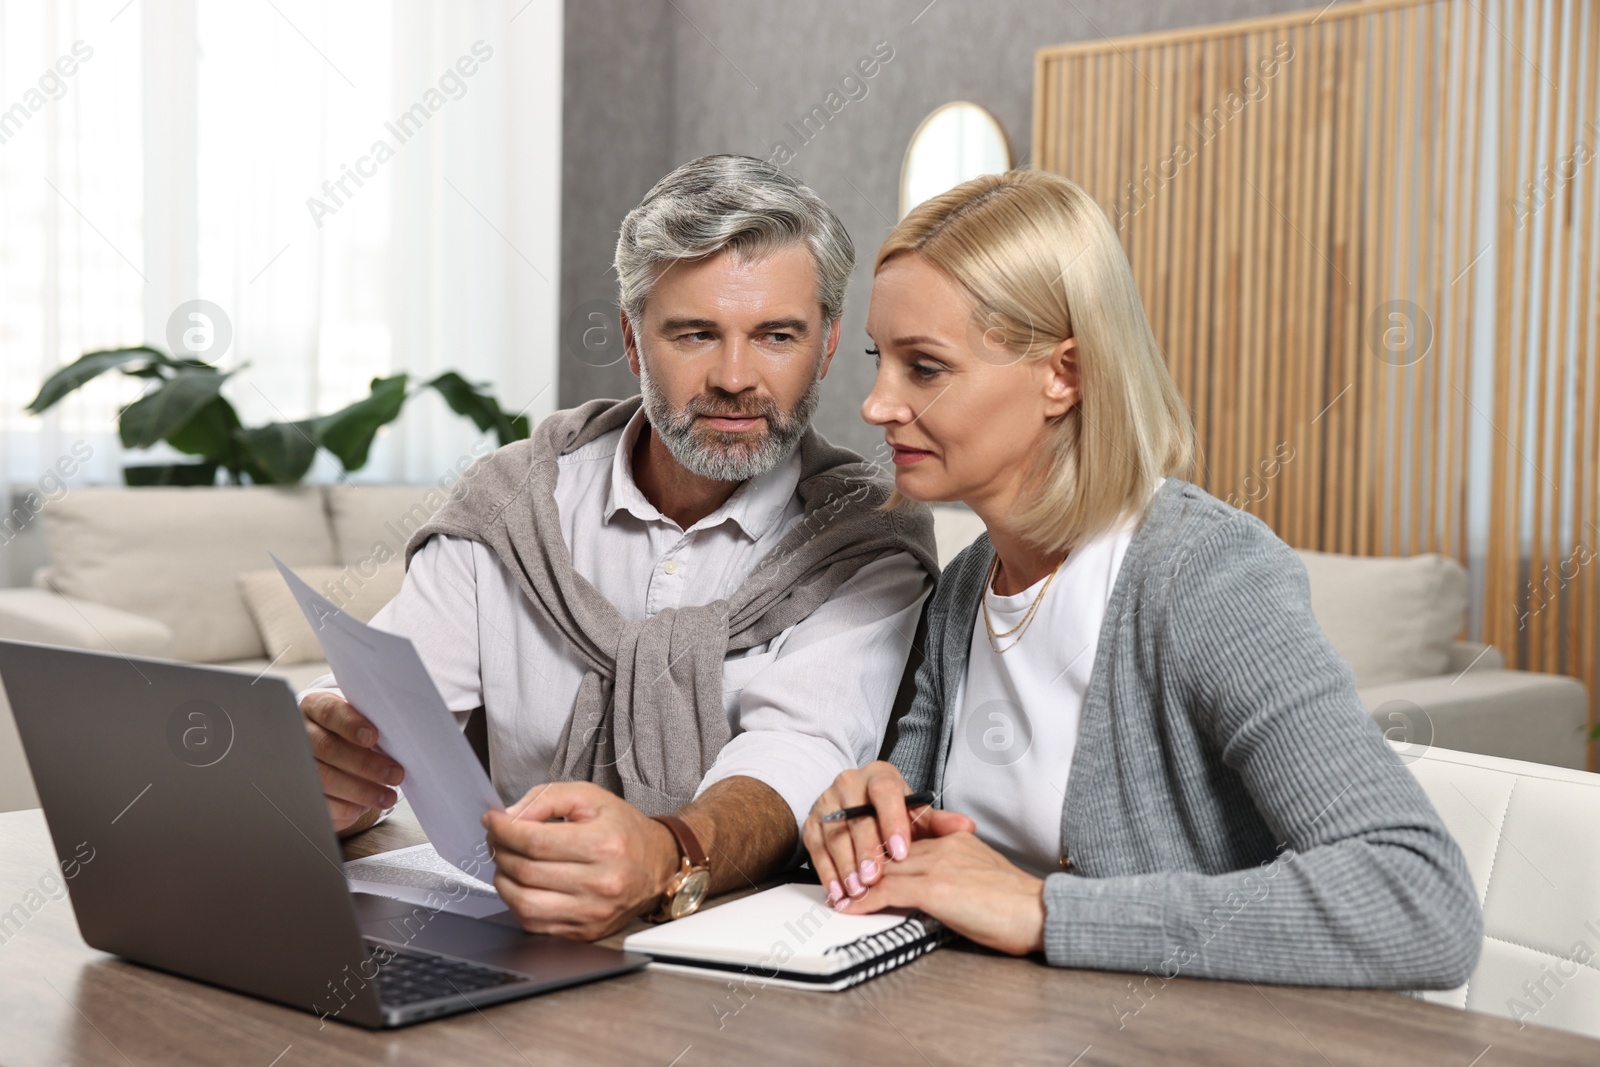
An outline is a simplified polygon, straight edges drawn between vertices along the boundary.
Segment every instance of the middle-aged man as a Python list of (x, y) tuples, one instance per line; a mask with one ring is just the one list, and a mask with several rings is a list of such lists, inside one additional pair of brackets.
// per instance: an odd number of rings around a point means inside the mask
[[(624, 344), (643, 396), (562, 410), (472, 467), (437, 514), (410, 539), (404, 587), (373, 624), (411, 638), (457, 719), (484, 708), (492, 781), (511, 807), (485, 816), (498, 890), (525, 929), (587, 939), (605, 936), (640, 914), (684, 915), (709, 892), (747, 885), (795, 859), (799, 824), (835, 775), (876, 755), (935, 565), (931, 519), (921, 506), (882, 509), (891, 487), (872, 466), (808, 428), (839, 335), (842, 303), (855, 252), (839, 218), (810, 190), (758, 159), (722, 155), (693, 160), (664, 177), (623, 221), (615, 254)], [(404, 770), (380, 751), (376, 728), (323, 679), (300, 700), (333, 823), (342, 834), (367, 828), (395, 801)]]

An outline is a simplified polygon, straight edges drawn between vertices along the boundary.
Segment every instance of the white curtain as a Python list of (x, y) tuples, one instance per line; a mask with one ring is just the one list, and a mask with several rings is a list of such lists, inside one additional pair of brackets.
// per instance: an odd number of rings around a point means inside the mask
[[(80, 438), (95, 446), (89, 479), (118, 482), (123, 458), (114, 440), (114, 411), (139, 393), (137, 382), (112, 373), (42, 419), (21, 412), (47, 373), (87, 349), (143, 341), (168, 349), (168, 320), (179, 306), (198, 297), (221, 307), (232, 336), (228, 351), (210, 356), (237, 373), (224, 390), (247, 424), (327, 413), (366, 394), (371, 377), (405, 371), (418, 381), (448, 368), (490, 385), (503, 406), (538, 419), (554, 407), (562, 33), (559, 0), (479, 0), (438, 5), (417, 0), (91, 2), (62, 0), (37, 7), (0, 4), (0, 99), (8, 105), (81, 39), (94, 53), (0, 148), (0, 468), (14, 484), (29, 482)], [(442, 478), (481, 435), (431, 394), (417, 399), (378, 440), (361, 480), (429, 482)], [(339, 475), (338, 462), (323, 454), (309, 478), (329, 481)]]
[(125, 377), (79, 393), (39, 420), (22, 412), (48, 373), (86, 349), (139, 340), (144, 336), (145, 234), (142, 226), (141, 55), (139, 11), (65, 0), (55, 4), (0, 4), (0, 184), (0, 468), (11, 485), (35, 485), (63, 458), (92, 453), (87, 469), (74, 472), (78, 479), (109, 481), (120, 477), (113, 418), (117, 407), (138, 395), (137, 385)]

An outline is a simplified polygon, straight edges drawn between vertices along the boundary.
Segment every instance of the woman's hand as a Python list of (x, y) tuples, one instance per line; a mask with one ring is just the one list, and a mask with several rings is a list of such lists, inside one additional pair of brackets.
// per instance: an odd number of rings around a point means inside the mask
[(858, 899), (848, 899), (839, 910), (849, 913), (868, 913), (892, 906), (920, 909), (972, 941), (1015, 956), (1043, 950), (1046, 911), (1043, 900), (1044, 881), (1018, 868), (968, 831), (959, 831), (916, 841), (907, 859), (887, 866), (880, 880)]
[[(914, 816), (908, 812), (904, 800), (910, 791), (899, 770), (891, 763), (877, 760), (861, 770), (843, 771), (815, 803), (801, 832), (820, 882), (826, 887), (830, 904), (840, 908), (848, 897), (858, 898), (882, 878), (885, 865), (907, 859), (912, 840), (976, 828), (968, 816), (931, 808), (919, 808)], [(842, 808), (872, 803), (877, 815), (822, 824), (821, 817)]]

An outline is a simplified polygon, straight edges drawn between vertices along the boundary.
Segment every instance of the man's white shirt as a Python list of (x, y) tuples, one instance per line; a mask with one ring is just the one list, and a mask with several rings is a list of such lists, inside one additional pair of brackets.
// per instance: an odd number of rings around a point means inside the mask
[[(723, 700), (732, 735), (698, 789), (743, 775), (766, 783), (788, 803), (799, 823), (838, 773), (876, 757), (931, 577), (903, 551), (866, 565), (809, 617), (760, 646), (729, 655), (723, 663)], [(413, 558), (400, 593), (373, 618), (372, 625), (412, 640), (450, 710), (462, 721), (479, 705), (486, 710), (494, 785), (507, 804), (548, 779), (553, 754), (569, 719), (586, 667), (553, 626), (541, 617), (491, 548), (467, 539), (435, 535)], [(645, 421), (642, 409), (624, 426), (560, 458), (555, 497), (574, 568), (624, 615), (641, 620), (668, 608), (703, 605), (731, 595), (805, 515), (799, 498), (800, 458), (797, 450), (766, 475), (747, 481), (718, 509), (686, 530), (651, 505), (633, 479), (631, 455)], [(335, 688), (326, 674), (306, 691)]]

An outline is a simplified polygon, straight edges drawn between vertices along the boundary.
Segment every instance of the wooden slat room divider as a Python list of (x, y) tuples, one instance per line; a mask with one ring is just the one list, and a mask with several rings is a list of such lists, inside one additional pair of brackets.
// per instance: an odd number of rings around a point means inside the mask
[(1577, 675), (1600, 697), (1596, 642), (1600, 639), (1600, 377), (1594, 364), (1600, 331), (1597, 140), (1600, 4), (1590, 0), (1379, 0), (1186, 31), (1044, 48), (1036, 55), (1034, 165), (1069, 176), (1092, 193), (1116, 222), (1173, 374), (1194, 412), (1202, 449), (1201, 485), (1261, 517), (1295, 547), (1355, 554), (1446, 553), (1474, 572), (1473, 636), (1503, 649), (1511, 666)]

